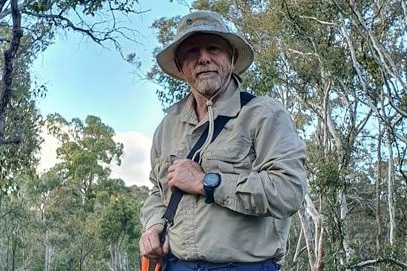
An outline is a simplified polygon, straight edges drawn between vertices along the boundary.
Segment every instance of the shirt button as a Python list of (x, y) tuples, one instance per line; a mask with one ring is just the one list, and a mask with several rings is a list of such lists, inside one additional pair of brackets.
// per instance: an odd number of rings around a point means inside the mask
[(212, 155), (212, 153), (211, 152), (207, 152), (206, 156), (208, 157)]
[(190, 209), (187, 209), (186, 212), (187, 215), (191, 215), (191, 213), (192, 213)]

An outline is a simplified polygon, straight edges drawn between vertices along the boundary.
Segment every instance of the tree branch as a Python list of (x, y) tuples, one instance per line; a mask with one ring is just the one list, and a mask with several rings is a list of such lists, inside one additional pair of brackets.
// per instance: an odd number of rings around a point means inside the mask
[(104, 37), (99, 37), (94, 33), (98, 33), (93, 29), (93, 26), (88, 28), (84, 28), (76, 26), (71, 20), (65, 17), (60, 14), (57, 15), (53, 14), (48, 14), (36, 13), (28, 11), (25, 11), (24, 13), (33, 17), (49, 19), (58, 24), (66, 28), (71, 28), (71, 29), (86, 35), (90, 37), (93, 41), (99, 44), (106, 40), (112, 40), (113, 38), (108, 37), (111, 32), (112, 34), (113, 30), (111, 30), (106, 33), (104, 33)]
[(7, 1), (8, 0), (0, 0), (0, 12), (2, 12), (5, 4)]
[(394, 62), (391, 58), (386, 52), (383, 47), (372, 32), (367, 26), (363, 17), (360, 13), (355, 7), (355, 1), (351, 0), (349, 4), (352, 11), (363, 30), (367, 34), (373, 48), (377, 55), (373, 54), (373, 55), (377, 60), (379, 64), (381, 64), (385, 71), (395, 79), (402, 87), (405, 91), (407, 88), (406, 83), (402, 80), (397, 68)]
[(318, 19), (318, 18), (310, 16), (301, 16), (303, 15), (299, 16), (301, 18), (313, 20), (319, 23), (319, 24), (326, 25), (331, 25), (329, 26), (335, 25), (335, 23), (323, 21)]
[(112, 14), (109, 18), (113, 18), (113, 25), (103, 31), (97, 30), (97, 26), (108, 22), (106, 21), (99, 22), (92, 25), (87, 25), (78, 13), (77, 15), (80, 20), (80, 26), (67, 17), (63, 16), (63, 10), (57, 14), (48, 14), (33, 12), (28, 10), (24, 10), (23, 13), (30, 16), (47, 20), (51, 21), (55, 24), (64, 28), (71, 29), (88, 37), (93, 41), (98, 44), (102, 46), (104, 42), (112, 42), (116, 50), (119, 52), (123, 59), (126, 59), (122, 51), (121, 45), (117, 39), (113, 34), (117, 34), (128, 40), (135, 42), (137, 42), (135, 38), (130, 36), (134, 30), (128, 28), (117, 26), (114, 14), (112, 7), (110, 10)]
[(390, 264), (398, 266), (404, 269), (407, 269), (407, 264), (394, 259), (388, 258), (382, 258), (384, 259), (379, 259), (367, 260), (359, 263), (350, 267), (351, 270), (358, 270), (364, 267), (368, 266), (372, 266), (377, 265), (383, 263), (390, 263)]

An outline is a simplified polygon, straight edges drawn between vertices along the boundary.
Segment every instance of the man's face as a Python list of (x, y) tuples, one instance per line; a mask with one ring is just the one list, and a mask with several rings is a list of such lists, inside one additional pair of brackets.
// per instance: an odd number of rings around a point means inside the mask
[(232, 56), (231, 47), (227, 41), (218, 35), (198, 33), (191, 36), (181, 43), (177, 50), (177, 60), (183, 72), (185, 80), (196, 90), (203, 95), (209, 98), (226, 84), (232, 69), (231, 60)]

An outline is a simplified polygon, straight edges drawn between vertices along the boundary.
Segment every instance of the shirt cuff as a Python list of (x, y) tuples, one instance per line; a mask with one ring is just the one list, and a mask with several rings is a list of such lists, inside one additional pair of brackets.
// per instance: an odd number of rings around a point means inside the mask
[(158, 213), (154, 215), (147, 221), (147, 222), (145, 226), (145, 230), (147, 230), (153, 226), (157, 224), (164, 224), (164, 221), (162, 217), (163, 215), (163, 213)]

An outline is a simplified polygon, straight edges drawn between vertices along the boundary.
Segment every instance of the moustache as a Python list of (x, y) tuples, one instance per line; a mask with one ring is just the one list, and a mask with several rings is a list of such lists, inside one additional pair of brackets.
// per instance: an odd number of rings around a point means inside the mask
[(198, 74), (206, 72), (216, 72), (218, 73), (219, 71), (217, 67), (215, 66), (206, 66), (204, 67), (199, 67), (195, 69), (195, 73)]

